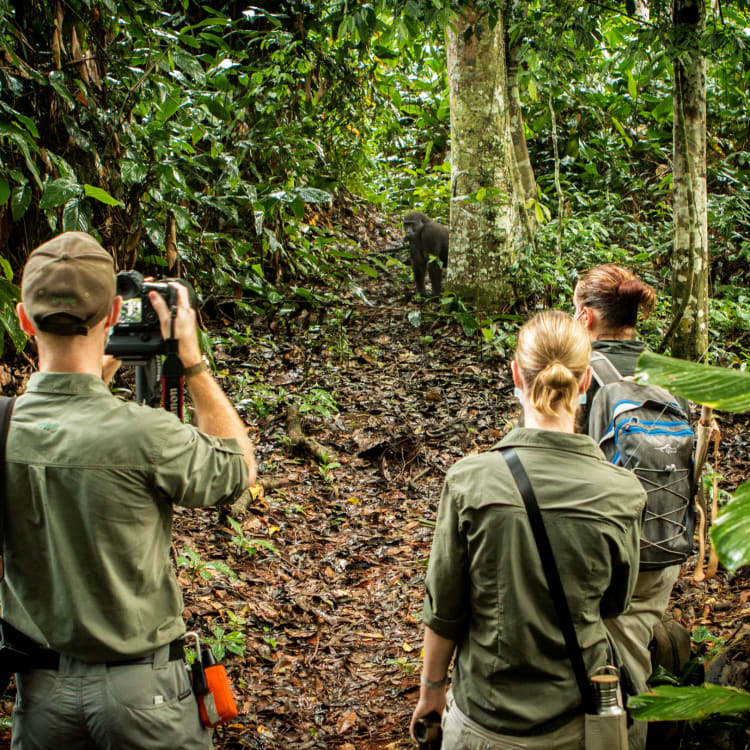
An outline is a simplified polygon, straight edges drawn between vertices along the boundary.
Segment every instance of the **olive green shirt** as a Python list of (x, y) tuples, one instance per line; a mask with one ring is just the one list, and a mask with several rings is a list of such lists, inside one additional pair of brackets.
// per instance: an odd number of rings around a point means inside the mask
[(170, 560), (172, 503), (197, 508), (234, 500), (247, 487), (248, 471), (237, 440), (213, 438), (182, 422), (164, 410), (142, 406), (114, 397), (100, 377), (79, 373), (36, 373), (31, 377), (26, 393), (16, 401), (7, 442), (7, 505), (5, 510), (4, 579), (0, 585), (3, 618), (33, 639), (60, 652), (93, 663), (143, 656), (184, 633), (183, 601)]
[[(551, 599), (524, 503), (501, 453), (493, 451), (461, 459), (449, 470), (444, 483), (427, 575), (423, 620), (436, 634), (458, 643), (452, 685), (457, 705), (469, 717), (491, 731), (514, 736), (547, 733), (583, 711), (579, 691)], [(609, 663), (607, 633), (602, 618), (617, 615), (628, 607), (638, 570), (640, 522), (647, 496), (633, 473), (609, 464), (589, 436), (518, 427), (495, 447), (515, 447), (538, 499), (588, 672)]]

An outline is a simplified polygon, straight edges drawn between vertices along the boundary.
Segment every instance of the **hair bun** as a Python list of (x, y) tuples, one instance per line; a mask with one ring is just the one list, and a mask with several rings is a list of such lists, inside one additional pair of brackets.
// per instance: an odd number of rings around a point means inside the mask
[(575, 411), (577, 391), (590, 360), (591, 344), (584, 328), (570, 316), (560, 311), (545, 311), (535, 315), (519, 330), (515, 359), (522, 379), (528, 390), (529, 405), (540, 413), (552, 416)]
[(557, 402), (561, 400), (564, 402), (572, 400), (578, 388), (578, 382), (570, 368), (558, 360), (548, 363), (538, 374), (532, 383), (531, 404), (539, 411), (550, 413), (556, 411), (554, 407)]

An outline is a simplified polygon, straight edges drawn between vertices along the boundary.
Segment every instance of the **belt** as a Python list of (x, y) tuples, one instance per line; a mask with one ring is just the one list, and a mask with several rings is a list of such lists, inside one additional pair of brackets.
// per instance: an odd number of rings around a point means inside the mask
[[(35, 651), (27, 662), (29, 670), (35, 669), (58, 670), (60, 661), (60, 653), (50, 649), (41, 648)], [(154, 660), (155, 652), (145, 656), (133, 659), (128, 659), (105, 662), (105, 665), (109, 667), (126, 666), (144, 664), (153, 664)], [(168, 661), (175, 661), (183, 659), (184, 655), (184, 645), (183, 636), (169, 643), (169, 652)]]

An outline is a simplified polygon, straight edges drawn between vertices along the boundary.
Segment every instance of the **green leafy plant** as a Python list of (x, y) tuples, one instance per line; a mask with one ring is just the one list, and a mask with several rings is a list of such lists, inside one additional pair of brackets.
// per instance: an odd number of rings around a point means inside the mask
[(211, 625), (211, 631), (212, 635), (204, 638), (205, 643), (210, 646), (212, 652), (214, 657), (217, 661), (221, 661), (228, 652), (244, 658), (245, 646), (244, 620), (235, 616), (235, 620), (230, 627), (231, 629), (226, 628), (220, 625)]
[(250, 410), (257, 418), (264, 418), (276, 413), (286, 399), (287, 393), (281, 386), (275, 389), (263, 383), (252, 382), (246, 376), (240, 380), (238, 393), (239, 397), (235, 403), (241, 412)]
[(20, 289), (13, 284), (13, 272), (9, 263), (5, 258), (0, 258), (0, 327), (0, 352), (2, 352), (3, 338), (3, 329), (9, 337), (17, 351), (22, 350), (26, 343), (26, 336), (21, 329), (17, 317), (15, 307), (20, 298)]
[(306, 414), (315, 413), (327, 420), (338, 413), (338, 407), (332, 394), (322, 388), (314, 387), (308, 393), (299, 395), (300, 406), (298, 411), (302, 414)]
[(675, 721), (704, 719), (713, 714), (739, 714), (750, 711), (750, 693), (729, 687), (721, 687), (707, 683), (697, 687), (677, 687), (666, 685), (655, 687), (650, 693), (629, 698), (628, 707), (633, 709), (633, 716), (640, 721)]
[(257, 552), (259, 548), (263, 548), (274, 554), (278, 554), (278, 551), (270, 541), (262, 539), (256, 539), (246, 536), (240, 523), (232, 517), (228, 517), (227, 520), (235, 533), (231, 538), (231, 542), (234, 546), (248, 554), (250, 556), (254, 556)]
[(177, 557), (177, 563), (178, 567), (185, 568), (189, 576), (193, 579), (200, 579), (204, 581), (210, 581), (215, 574), (223, 575), (233, 580), (237, 578), (236, 574), (225, 562), (218, 560), (204, 561), (196, 550), (190, 547), (184, 547), (181, 555)]
[(407, 674), (414, 674), (416, 670), (416, 665), (408, 660), (406, 656), (402, 656), (397, 658), (389, 658), (385, 660), (385, 664), (391, 666), (397, 666), (402, 671)]
[(340, 462), (334, 461), (325, 461), (317, 465), (318, 469), (323, 479), (327, 484), (331, 484), (334, 480), (334, 476), (331, 471), (341, 466)]

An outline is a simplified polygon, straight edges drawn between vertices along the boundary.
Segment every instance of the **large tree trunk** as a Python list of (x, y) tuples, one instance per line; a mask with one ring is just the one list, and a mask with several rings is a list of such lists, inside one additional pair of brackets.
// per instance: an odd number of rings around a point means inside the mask
[(520, 182), (523, 189), (523, 196), (526, 200), (531, 199), (537, 199), (537, 186), (534, 171), (529, 156), (523, 123), (518, 80), (520, 49), (520, 44), (509, 44), (506, 38), (507, 51), (506, 62), (508, 89), (508, 104), (510, 123), (510, 130), (516, 164), (519, 174)]
[(674, 112), (673, 123), (673, 208), (674, 224), (673, 273), (673, 296), (674, 324), (668, 335), (673, 334), (671, 351), (673, 356), (695, 360), (705, 357), (708, 346), (708, 263), (706, 153), (706, 84), (705, 61), (697, 45), (699, 35), (705, 28), (705, 0), (673, 0), (673, 18), (676, 46), (689, 54), (675, 60), (673, 94)]
[(451, 245), (446, 286), (482, 309), (496, 311), (507, 309), (514, 301), (513, 282), (508, 269), (517, 259), (524, 232), (522, 215), (524, 191), (511, 133), (511, 111), (507, 75), (503, 18), (490, 30), (475, 8), (468, 8), (447, 28), (447, 51), (451, 116)]

